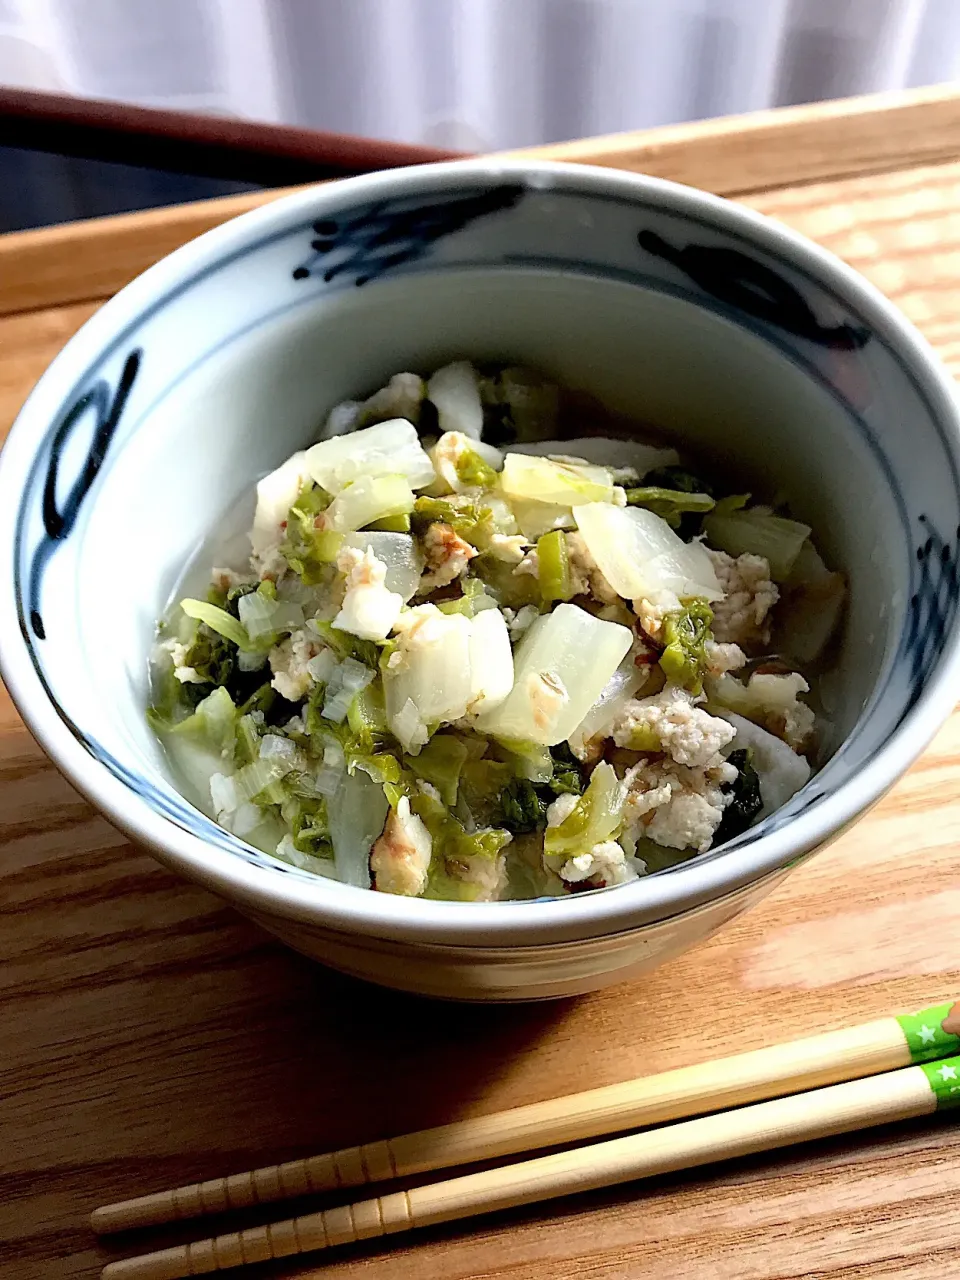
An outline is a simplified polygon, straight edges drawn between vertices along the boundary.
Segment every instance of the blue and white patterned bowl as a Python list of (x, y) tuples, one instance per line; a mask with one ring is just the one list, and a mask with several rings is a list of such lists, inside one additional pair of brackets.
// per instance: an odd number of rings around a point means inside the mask
[[(224, 225), (172, 254), (117, 295), (66, 346), (30, 396), (0, 457), (0, 658), (4, 678), (27, 724), (70, 780), (125, 832), (301, 949), (351, 972), (410, 989), (472, 999), (525, 999), (590, 989), (657, 963), (706, 935), (861, 815), (913, 761), (952, 708), (960, 687), (957, 628), (960, 443), (952, 385), (919, 335), (873, 288), (828, 254), (775, 224), (721, 200), (665, 182), (580, 166), (479, 161), (392, 172), (303, 191)], [(185, 565), (216, 523), (243, 527), (254, 481), (315, 435), (328, 407), (410, 367), (424, 371), (460, 355), (508, 358), (540, 367), (709, 451), (748, 487), (783, 490), (852, 584), (843, 654), (824, 691), (835, 736), (831, 758), (784, 810), (724, 848), (624, 888), (553, 901), (489, 905), (409, 901), (317, 879), (258, 852), (213, 824), (178, 794), (145, 719), (147, 657), (155, 622)]]

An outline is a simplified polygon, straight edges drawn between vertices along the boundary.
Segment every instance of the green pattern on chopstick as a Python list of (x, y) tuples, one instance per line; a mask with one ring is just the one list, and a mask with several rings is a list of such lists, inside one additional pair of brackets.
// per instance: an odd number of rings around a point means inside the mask
[(943, 1024), (950, 1018), (950, 1026), (960, 1026), (960, 1002), (949, 1002), (922, 1010), (917, 1013), (901, 1016), (897, 1019), (904, 1034), (913, 1062), (919, 1064), (940, 1059), (960, 1052), (960, 1035), (944, 1030)]
[(941, 1110), (960, 1107), (960, 1056), (941, 1061), (919, 1064), (924, 1073), (937, 1100), (937, 1110)]

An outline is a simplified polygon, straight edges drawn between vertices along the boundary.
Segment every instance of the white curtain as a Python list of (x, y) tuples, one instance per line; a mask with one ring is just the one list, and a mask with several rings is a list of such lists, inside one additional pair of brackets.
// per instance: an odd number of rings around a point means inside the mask
[(0, 84), (192, 110), (473, 150), (504, 148), (960, 78), (960, 0), (0, 0)]

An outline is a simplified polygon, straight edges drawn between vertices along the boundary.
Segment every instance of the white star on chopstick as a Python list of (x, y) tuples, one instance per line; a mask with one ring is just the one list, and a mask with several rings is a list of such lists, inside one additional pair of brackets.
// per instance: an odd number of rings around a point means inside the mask
[(922, 1044), (926, 1045), (934, 1042), (936, 1037), (935, 1029), (925, 1025), (919, 1028), (918, 1034)]
[(943, 1081), (957, 1079), (957, 1073), (955, 1068), (948, 1064), (944, 1064), (939, 1070), (938, 1073)]

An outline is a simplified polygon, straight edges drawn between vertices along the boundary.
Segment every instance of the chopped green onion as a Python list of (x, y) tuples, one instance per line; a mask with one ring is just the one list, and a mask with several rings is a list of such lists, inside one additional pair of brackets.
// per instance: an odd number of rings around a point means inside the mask
[(328, 859), (333, 859), (334, 851), (330, 836), (326, 804), (324, 799), (312, 800), (296, 799), (283, 815), (290, 822), (293, 842), (296, 849), (301, 852)]
[(497, 484), (497, 472), (491, 465), (482, 458), (478, 452), (469, 449), (463, 451), (457, 461), (456, 466), (457, 477), (464, 485), (491, 488)]
[(665, 519), (672, 528), (679, 527), (683, 513), (706, 513), (714, 509), (715, 505), (714, 499), (706, 493), (691, 493), (654, 486), (643, 486), (626, 490), (628, 505), (645, 507)]
[(377, 519), (365, 527), (368, 531), (376, 532), (409, 533), (411, 529), (411, 517), (409, 513), (403, 513)]
[(471, 619), (479, 612), (498, 607), (496, 599), (488, 593), (484, 581), (472, 578), (461, 579), (462, 595), (456, 599), (440, 601), (437, 606), (440, 611), (447, 614), (461, 614)]
[[(713, 619), (713, 612), (705, 599), (696, 598), (683, 602), (682, 609), (664, 615), (661, 636), (665, 646), (660, 656), (659, 664), (669, 680), (695, 694), (701, 693), (706, 665), (705, 643), (713, 637), (710, 629)], [(635, 746), (631, 745), (635, 750), (656, 749), (648, 746)]]
[(495, 530), (492, 510), (488, 506), (480, 507), (473, 499), (459, 498), (434, 498), (422, 496), (415, 500), (412, 521), (414, 531), (422, 536), (430, 524), (436, 522), (449, 524), (457, 534), (475, 546), (485, 545)]
[(565, 535), (562, 531), (558, 530), (543, 535), (537, 540), (538, 576), (541, 593), (546, 602), (570, 600), (574, 594), (570, 569), (567, 543)]

